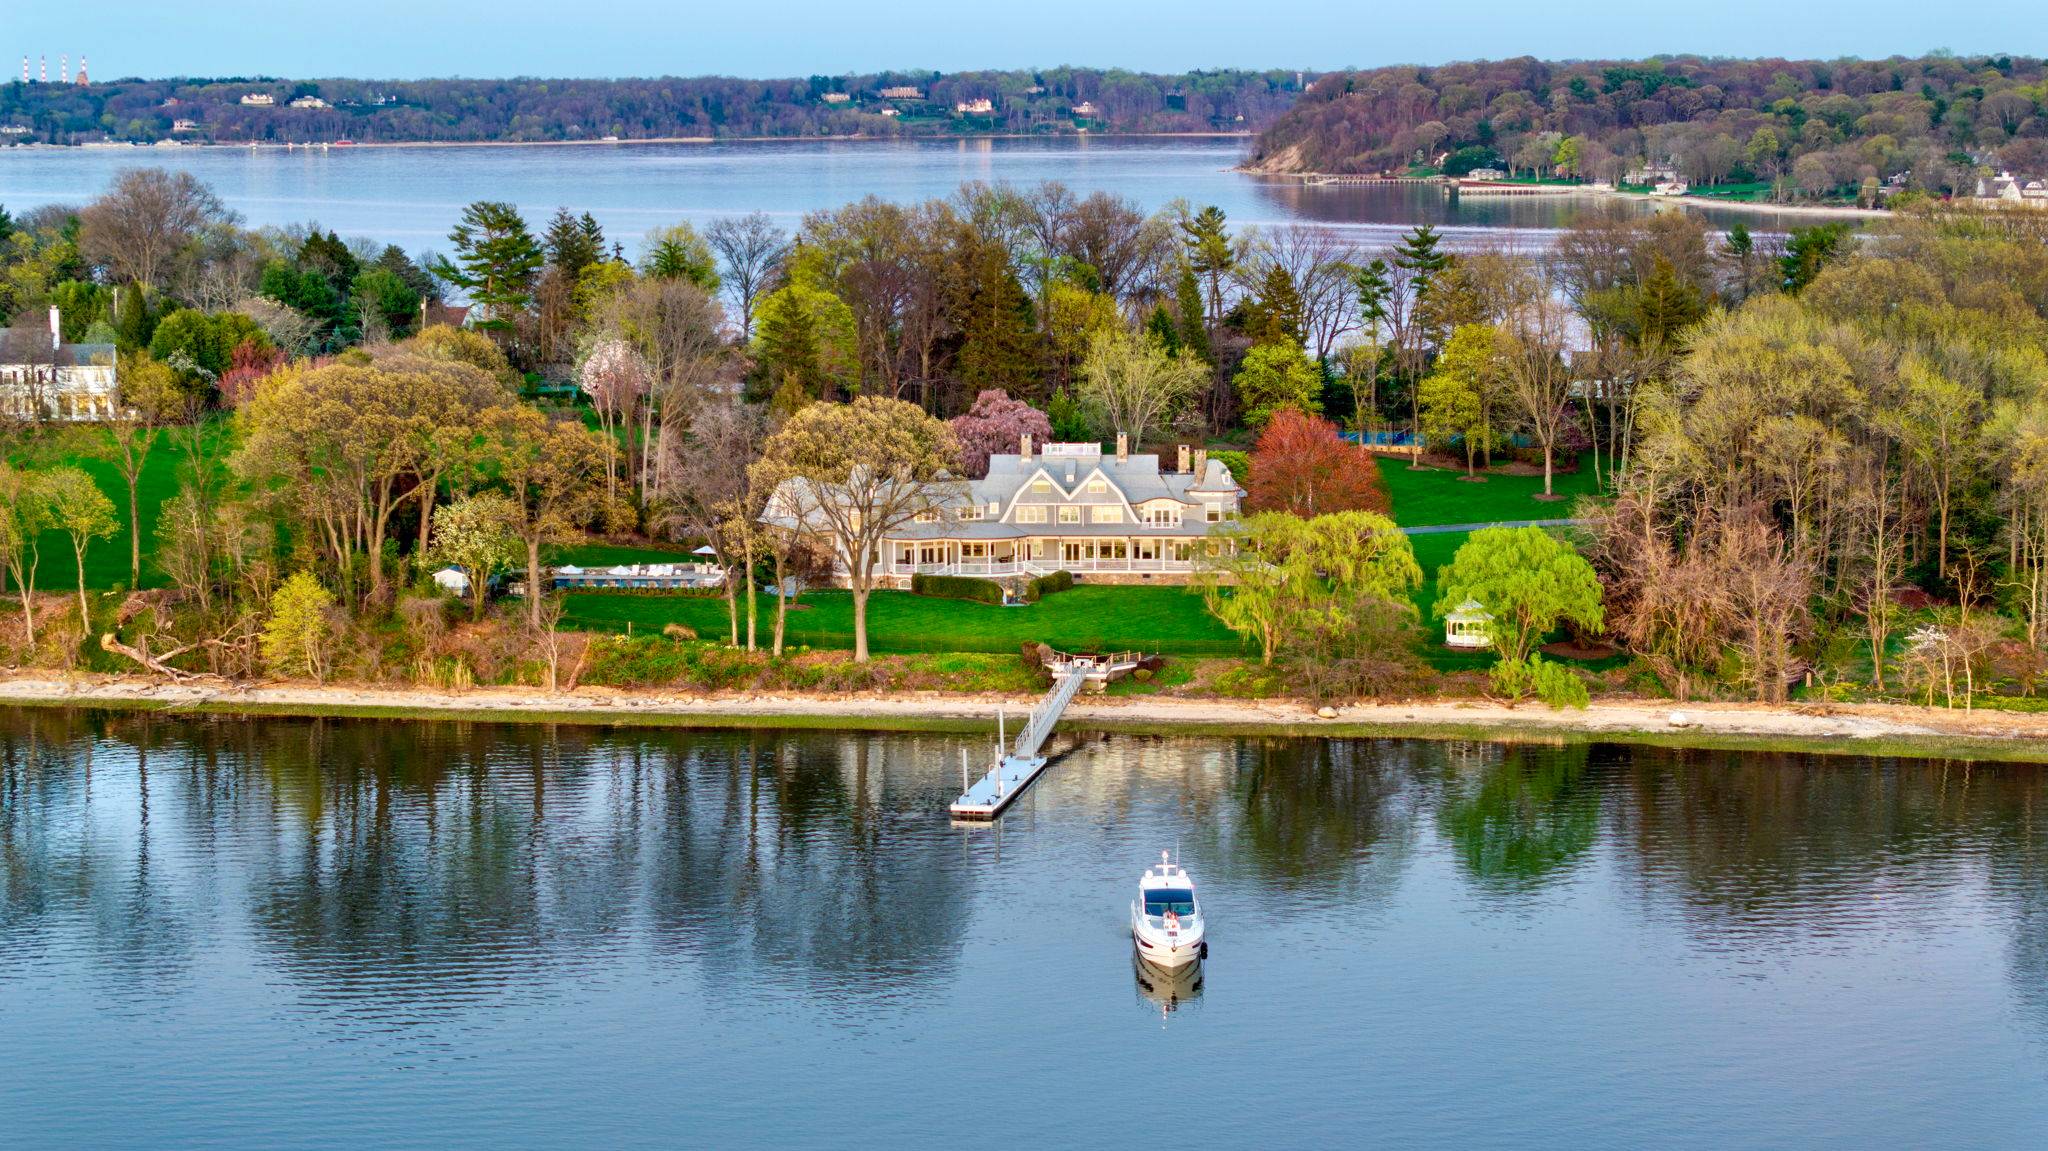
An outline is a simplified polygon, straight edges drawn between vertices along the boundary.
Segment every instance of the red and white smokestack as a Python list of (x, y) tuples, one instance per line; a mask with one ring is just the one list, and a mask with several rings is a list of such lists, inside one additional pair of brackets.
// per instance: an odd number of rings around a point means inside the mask
[(76, 83), (82, 86), (88, 84), (87, 67), (86, 55), (81, 55), (80, 67), (76, 79)]

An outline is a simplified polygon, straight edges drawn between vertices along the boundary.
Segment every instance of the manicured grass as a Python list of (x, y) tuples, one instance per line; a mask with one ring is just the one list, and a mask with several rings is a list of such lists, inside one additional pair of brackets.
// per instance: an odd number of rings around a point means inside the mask
[[(99, 589), (130, 585), (130, 526), (127, 488), (119, 469), (108, 459), (75, 453), (57, 459), (37, 461), (30, 466), (46, 467), (69, 463), (85, 470), (114, 505), (119, 526), (114, 535), (90, 542), (85, 555), (86, 586)], [(153, 562), (156, 528), (162, 506), (180, 490), (185, 453), (182, 444), (169, 433), (157, 439), (139, 478), (137, 493), (141, 509), (142, 587), (162, 586), (166, 581)], [(76, 587), (77, 568), (69, 536), (61, 531), (50, 531), (40, 538), (41, 557), (35, 582), (40, 591), (60, 591)]]
[[(870, 648), (877, 652), (963, 651), (1013, 652), (1026, 642), (1043, 642), (1065, 650), (1136, 649), (1182, 655), (1237, 655), (1243, 650), (1237, 638), (1207, 613), (1199, 594), (1183, 587), (1083, 586), (1023, 607), (1008, 607), (923, 597), (904, 592), (878, 591), (871, 597), (868, 614)], [(718, 598), (592, 593), (569, 596), (566, 625), (593, 631), (647, 633), (679, 621), (708, 638), (727, 634), (725, 601)], [(851, 595), (841, 591), (806, 592), (790, 611), (788, 643), (824, 649), (851, 649), (853, 634)], [(764, 597), (760, 603), (762, 637), (772, 628), (774, 601)]]
[(1406, 458), (1380, 457), (1378, 461), (1392, 504), (1396, 522), (1404, 526), (1420, 526), (1569, 518), (1576, 498), (1596, 491), (1589, 457), (1583, 459), (1577, 472), (1558, 472), (1553, 478), (1553, 493), (1565, 498), (1552, 501), (1536, 499), (1543, 492), (1543, 477), (1486, 473), (1484, 482), (1466, 481), (1463, 471), (1432, 468), (1412, 470)]

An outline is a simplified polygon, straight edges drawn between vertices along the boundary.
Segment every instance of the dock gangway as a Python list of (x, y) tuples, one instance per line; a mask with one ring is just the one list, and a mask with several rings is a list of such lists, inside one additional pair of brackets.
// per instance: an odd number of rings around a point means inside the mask
[(1138, 653), (1122, 653), (1109, 657), (1071, 656), (1057, 653), (1046, 665), (1053, 678), (1052, 686), (1030, 713), (1012, 745), (1007, 750), (998, 745), (997, 760), (985, 775), (970, 784), (966, 779), (967, 769), (963, 750), (962, 776), (963, 792), (948, 809), (955, 819), (992, 820), (1044, 771), (1047, 761), (1040, 751), (1081, 687), (1092, 679), (1106, 679), (1113, 670), (1129, 670), (1143, 659)]

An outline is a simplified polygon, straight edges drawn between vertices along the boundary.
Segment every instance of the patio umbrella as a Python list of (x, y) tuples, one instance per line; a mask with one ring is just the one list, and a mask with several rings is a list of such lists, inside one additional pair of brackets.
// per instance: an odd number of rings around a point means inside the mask
[(703, 556), (714, 556), (718, 554), (716, 549), (706, 545), (694, 550), (692, 554)]

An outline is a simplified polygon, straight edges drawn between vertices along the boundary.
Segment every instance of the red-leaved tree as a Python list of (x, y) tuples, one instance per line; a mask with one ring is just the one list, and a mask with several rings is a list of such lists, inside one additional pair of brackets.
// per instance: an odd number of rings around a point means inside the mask
[(1391, 508), (1375, 458), (1360, 447), (1344, 442), (1331, 421), (1289, 408), (1274, 414), (1250, 455), (1249, 508), (1254, 511), (1283, 511), (1307, 517), (1349, 510), (1367, 510), (1387, 514)]
[(1030, 434), (1039, 445), (1051, 437), (1051, 425), (1047, 415), (1023, 401), (1013, 399), (1002, 389), (989, 389), (980, 392), (972, 408), (966, 413), (951, 420), (950, 424), (961, 446), (960, 473), (967, 478), (982, 478), (987, 474), (990, 455), (1017, 451), (1023, 435)]
[(219, 377), (218, 386), (223, 405), (237, 410), (253, 398), (257, 383), (286, 362), (287, 357), (282, 350), (266, 346), (260, 346), (251, 340), (246, 340), (232, 350), (229, 368)]

